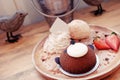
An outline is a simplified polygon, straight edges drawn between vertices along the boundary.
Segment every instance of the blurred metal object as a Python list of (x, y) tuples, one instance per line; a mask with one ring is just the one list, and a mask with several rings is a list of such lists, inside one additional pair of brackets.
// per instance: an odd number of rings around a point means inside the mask
[(83, 0), (89, 5), (96, 6), (100, 5), (103, 1), (104, 0)]
[(91, 12), (95, 14), (93, 15), (100, 15), (105, 11), (102, 7), (101, 2), (102, 4), (103, 0), (82, 0), (89, 5), (93, 6), (97, 6), (98, 9), (94, 11)]
[(0, 18), (0, 28), (1, 30), (6, 32), (7, 36), (7, 41), (11, 43), (18, 41), (18, 39), (22, 36), (19, 34), (14, 36), (12, 33), (13, 32), (17, 31), (22, 25), (24, 21), (25, 16), (29, 13), (26, 13), (22, 11), (17, 11), (13, 16), (9, 17), (5, 16)]
[[(73, 13), (77, 7), (79, 3), (79, 2), (77, 2), (77, 4), (74, 8), (74, 0), (37, 0), (39, 7), (41, 7), (42, 11), (38, 8), (35, 2), (35, 0), (32, 0), (32, 3), (34, 7), (40, 14), (45, 15), (43, 16), (47, 19), (46, 20), (50, 26), (53, 24), (54, 20), (58, 17), (62, 19), (63, 20), (68, 23), (69, 22), (72, 20), (73, 20)], [(78, 0), (76, 1), (80, 1)]]

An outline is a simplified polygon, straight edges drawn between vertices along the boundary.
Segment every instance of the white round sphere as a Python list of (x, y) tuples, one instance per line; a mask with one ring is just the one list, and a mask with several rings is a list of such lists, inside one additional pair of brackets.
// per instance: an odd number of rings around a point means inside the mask
[(86, 53), (87, 55), (88, 49), (88, 48), (85, 44), (81, 43), (74, 43), (76, 44), (71, 44), (67, 49), (67, 54), (72, 57), (81, 57), (85, 55)]

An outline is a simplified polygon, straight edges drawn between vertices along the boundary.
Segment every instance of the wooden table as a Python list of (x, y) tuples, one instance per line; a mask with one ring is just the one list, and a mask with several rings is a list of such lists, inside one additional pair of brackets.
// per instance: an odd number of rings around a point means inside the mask
[[(32, 63), (32, 61), (31, 57), (32, 51), (34, 47), (37, 43), (39, 41), (43, 39), (45, 35), (48, 35), (49, 33), (49, 27), (45, 21), (39, 23), (30, 25), (25, 27), (23, 27), (18, 31), (15, 33), (22, 33), (22, 37), (23, 36), (18, 42), (13, 43), (9, 43), (5, 42), (5, 33), (1, 33), (0, 36), (0, 80), (49, 80), (44, 78), (37, 72)], [(96, 9), (96, 7), (92, 7), (86, 8), (82, 10), (77, 10), (74, 14), (74, 18), (77, 19), (81, 19), (86, 21), (90, 24), (94, 24), (101, 25), (107, 27), (109, 27), (118, 31), (119, 33), (120, 31), (120, 0), (110, 0), (110, 2), (108, 3), (103, 3), (103, 6), (106, 11), (103, 15), (99, 16), (95, 16), (90, 13), (88, 13), (92, 10)], [(111, 75), (101, 80), (120, 80), (120, 69), (119, 69)]]

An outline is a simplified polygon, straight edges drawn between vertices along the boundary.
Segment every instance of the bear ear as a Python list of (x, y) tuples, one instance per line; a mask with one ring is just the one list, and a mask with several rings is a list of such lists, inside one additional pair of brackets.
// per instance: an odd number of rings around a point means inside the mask
[(87, 45), (92, 49), (94, 50), (94, 46), (91, 44)]
[(56, 57), (55, 60), (56, 63), (60, 65), (60, 58), (58, 57)]

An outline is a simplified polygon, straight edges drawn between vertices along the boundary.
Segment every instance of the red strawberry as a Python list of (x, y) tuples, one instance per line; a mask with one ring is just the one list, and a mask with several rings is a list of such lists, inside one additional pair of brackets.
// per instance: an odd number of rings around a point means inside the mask
[(111, 48), (106, 44), (105, 40), (100, 38), (101, 37), (96, 37), (93, 41), (94, 44), (97, 49), (102, 50), (106, 50)]
[(120, 45), (120, 41), (116, 33), (114, 32), (112, 32), (111, 35), (107, 36), (105, 39), (106, 42), (111, 48), (112, 49), (115, 51), (118, 51)]

